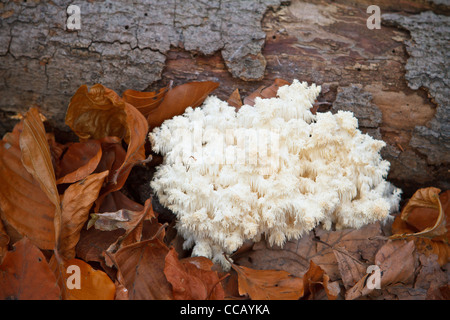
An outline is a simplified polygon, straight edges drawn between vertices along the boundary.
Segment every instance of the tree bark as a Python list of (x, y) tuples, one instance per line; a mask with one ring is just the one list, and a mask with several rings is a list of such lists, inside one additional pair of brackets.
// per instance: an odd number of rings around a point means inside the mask
[[(67, 29), (67, 3), (62, 1), (45, 2), (33, 1), (0, 3), (0, 76), (0, 134), (10, 131), (15, 122), (12, 117), (34, 105), (38, 105), (54, 127), (64, 131), (64, 116), (70, 98), (80, 85), (101, 83), (121, 94), (125, 89), (146, 90), (158, 89), (171, 81), (176, 85), (190, 81), (213, 80), (221, 84), (214, 94), (226, 100), (237, 87), (242, 98), (263, 85), (270, 85), (275, 78), (313, 82), (322, 86), (319, 111), (352, 110), (358, 118), (361, 130), (387, 142), (382, 156), (391, 162), (389, 178), (409, 195), (418, 188), (431, 185), (444, 189), (450, 187), (449, 160), (450, 151), (448, 58), (450, 34), (450, 8), (441, 1), (405, 0), (400, 5), (390, 1), (337, 1), (221, 0), (204, 2), (194, 1), (155, 1), (138, 4), (133, 2), (81, 1), (75, 3), (80, 7), (81, 29), (73, 32)], [(367, 7), (373, 4), (381, 8), (381, 29), (369, 29), (366, 23), (371, 13), (367, 13)]]

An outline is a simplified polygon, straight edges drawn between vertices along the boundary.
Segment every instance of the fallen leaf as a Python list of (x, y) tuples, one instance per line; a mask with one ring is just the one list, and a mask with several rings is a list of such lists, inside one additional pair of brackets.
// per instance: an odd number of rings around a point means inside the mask
[(63, 144), (56, 142), (56, 139), (54, 133), (46, 133), (47, 140), (49, 145), (52, 161), (56, 176), (59, 177), (60, 167), (60, 161), (61, 157), (66, 150), (68, 146), (68, 144)]
[(241, 295), (247, 295), (253, 300), (296, 300), (303, 296), (303, 279), (293, 276), (287, 272), (282, 270), (257, 270), (234, 264), (232, 264), (232, 268), (238, 273), (239, 293)]
[(81, 86), (76, 92), (71, 99), (67, 110), (65, 122), (81, 140), (98, 139), (108, 136), (114, 136), (123, 139), (129, 140), (128, 126), (126, 121), (127, 115), (125, 110), (126, 106), (122, 99), (112, 90), (100, 84), (95, 84), (89, 91), (86, 85)]
[(333, 249), (334, 254), (336, 258), (341, 276), (342, 281), (346, 290), (354, 286), (361, 278), (366, 272), (367, 267), (364, 263), (357, 258), (352, 256), (352, 255), (342, 248)]
[(262, 86), (245, 98), (244, 99), (244, 104), (252, 106), (256, 103), (255, 102), (256, 98), (263, 98), (261, 99), (273, 98), (277, 96), (277, 92), (279, 88), (285, 85), (291, 84), (287, 81), (282, 79), (276, 78), (274, 81), (270, 86)]
[(25, 237), (14, 245), (14, 250), (7, 252), (0, 267), (0, 300), (57, 300), (61, 299), (60, 291), (54, 274), (50, 268), (42, 252), (28, 239)]
[(88, 141), (71, 144), (67, 149), (59, 163), (60, 168), (59, 173), (59, 177), (56, 184), (69, 183), (73, 183), (81, 180), (85, 178), (90, 174), (94, 172), (98, 165), (102, 156), (102, 152), (100, 140), (86, 140)]
[(339, 286), (337, 282), (331, 282), (329, 276), (325, 273), (323, 269), (318, 266), (311, 260), (310, 262), (310, 266), (308, 270), (303, 277), (303, 288), (302, 299), (308, 300), (312, 300), (317, 299), (318, 293), (322, 290), (324, 290), (329, 301), (330, 300), (336, 300), (340, 292)]
[(128, 89), (123, 92), (123, 97), (124, 101), (132, 105), (137, 109), (147, 118), (150, 112), (158, 107), (162, 102), (166, 94), (172, 87), (172, 81), (169, 85), (157, 91), (151, 92), (144, 92)]
[(446, 284), (439, 288), (431, 290), (432, 291), (428, 292), (426, 299), (429, 300), (443, 300), (447, 301), (450, 300), (450, 284)]
[(375, 257), (375, 264), (379, 266), (382, 274), (381, 281), (381, 285), (382, 287), (399, 282), (405, 284), (413, 281), (416, 264), (413, 254), (415, 250), (414, 242), (410, 241), (389, 241), (379, 249)]
[(57, 211), (59, 211), (59, 204), (60, 200), (58, 190), (55, 183), (56, 179), (54, 169), (52, 163), (52, 159), (49, 146), (47, 140), (44, 126), (37, 109), (31, 108), (25, 115), (23, 123), (23, 130), (19, 138), (20, 147), (22, 156), (21, 157), (23, 165), (39, 184), (49, 199), (55, 206)]
[[(58, 196), (54, 179), (54, 174), (51, 169), (51, 158), (46, 141), (45, 133), (36, 110), (33, 109), (24, 116), (27, 120), (27, 130), (24, 126), (25, 119), (18, 123), (11, 133), (6, 134), (0, 144), (0, 210), (5, 226), (12, 228), (22, 236), (27, 236), (38, 248), (53, 250), (55, 243), (55, 231), (54, 227), (55, 207)], [(26, 168), (23, 163), (21, 146), (24, 147)], [(56, 208), (59, 210), (59, 200)], [(25, 136), (21, 136), (25, 130)], [(48, 191), (45, 193), (42, 187)], [(50, 195), (53, 201), (49, 200)], [(41, 179), (40, 183), (37, 179)]]
[[(66, 124), (77, 134), (81, 141), (92, 139), (100, 139), (113, 136), (124, 140), (128, 145), (125, 157), (116, 170), (110, 171), (113, 175), (110, 182), (115, 185), (120, 183), (125, 180), (134, 165), (145, 161), (145, 141), (147, 137), (148, 129), (147, 120), (136, 108), (122, 100), (114, 91), (105, 87), (100, 84), (95, 84), (89, 91), (86, 85), (81, 86), (72, 98), (69, 105), (66, 115)], [(117, 186), (115, 190), (120, 190)]]
[(284, 270), (293, 275), (301, 278), (309, 268), (310, 260), (322, 268), (332, 281), (341, 280), (341, 274), (339, 268), (338, 262), (332, 249), (345, 249), (351, 256), (359, 258), (369, 264), (373, 264), (375, 254), (385, 241), (378, 239), (383, 235), (380, 223), (373, 223), (357, 229), (348, 229), (333, 231), (328, 231), (318, 227), (296, 240), (287, 241), (282, 247), (276, 246), (271, 246), (264, 240), (258, 242), (253, 245), (252, 249), (238, 256), (233, 256), (234, 263), (255, 269), (265, 269)]
[[(416, 271), (416, 275), (414, 281), (414, 288), (419, 288), (423, 290), (428, 295), (449, 283), (449, 278), (445, 271), (442, 270), (436, 256), (427, 255), (423, 254), (418, 254), (419, 266)], [(427, 298), (425, 296), (423, 299)]]
[(61, 226), (55, 226), (61, 228), (60, 235), (59, 248), (58, 248), (61, 255), (65, 260), (69, 260), (75, 258), (75, 248), (79, 240), (81, 229), (88, 219), (91, 206), (97, 198), (104, 179), (108, 175), (108, 171), (96, 174), (92, 174), (80, 181), (70, 185), (63, 195), (61, 203), (62, 213)]
[(169, 250), (165, 244), (157, 238), (155, 238), (122, 247), (115, 254), (111, 255), (119, 273), (118, 279), (121, 284), (123, 284), (128, 291), (129, 300), (173, 300), (172, 289), (164, 274), (165, 258)]
[(212, 260), (202, 257), (195, 257), (196, 259), (187, 258), (180, 261), (174, 248), (171, 248), (165, 258), (164, 275), (172, 286), (174, 300), (224, 300), (224, 292), (217, 272), (210, 270), (213, 265)]
[[(403, 209), (401, 213), (401, 219), (420, 231), (413, 234), (417, 237), (437, 238), (442, 239), (448, 244), (448, 231), (446, 227), (446, 214), (441, 203), (439, 194), (441, 190), (437, 188), (430, 187), (417, 190)], [(444, 193), (448, 203), (450, 190)]]
[(151, 220), (156, 217), (152, 208), (151, 199), (148, 199), (143, 207), (138, 211), (126, 207), (114, 212), (108, 212), (93, 214), (91, 216), (90, 225), (94, 225), (96, 229), (104, 231), (112, 231), (120, 228), (125, 230), (125, 233), (121, 236), (109, 247), (107, 251), (112, 253), (117, 251), (120, 247), (137, 242), (141, 241), (143, 224), (145, 220)]
[(228, 105), (232, 106), (236, 108), (236, 110), (240, 110), (239, 109), (243, 104), (241, 97), (239, 93), (239, 89), (236, 89), (230, 96), (227, 101)]
[(3, 225), (3, 223), (0, 219), (0, 265), (2, 262), (2, 260), (8, 249), (8, 245), (10, 241), (10, 238), (5, 229)]
[(89, 229), (83, 228), (80, 233), (80, 239), (76, 246), (76, 256), (81, 259), (85, 261), (99, 262), (101, 264), (105, 264), (105, 259), (103, 253), (105, 251), (121, 236), (124, 234), (125, 230), (119, 229), (112, 231), (103, 231), (92, 228)]
[(450, 190), (440, 193), (440, 189), (434, 188), (424, 188), (417, 191), (411, 198), (403, 209), (400, 215), (396, 217), (392, 225), (392, 234), (391, 239), (403, 239), (414, 240), (418, 251), (428, 255), (435, 254), (438, 256), (441, 267), (450, 261), (449, 231), (450, 229)]
[[(411, 284), (414, 280), (415, 270), (417, 266), (417, 259), (414, 254), (415, 250), (415, 246), (413, 241), (406, 241), (400, 240), (396, 241), (388, 240), (379, 250), (376, 254), (374, 266), (379, 268), (379, 273), (380, 277), (379, 281), (380, 289), (385, 289), (389, 286), (398, 284), (399, 283), (403, 285)], [(370, 275), (372, 274), (365, 274), (353, 287), (346, 291), (345, 298), (348, 300), (353, 300), (367, 295), (376, 289), (376, 284), (371, 285), (367, 285), (368, 280), (377, 280)]]
[(162, 103), (157, 108), (150, 111), (147, 118), (150, 130), (161, 125), (164, 121), (164, 120), (172, 118), (177, 115), (181, 115), (185, 110), (186, 108), (190, 107), (194, 108), (202, 104), (202, 103), (211, 92), (216, 89), (219, 85), (217, 82), (205, 81), (203, 82), (191, 82), (177, 86), (167, 92)]
[[(102, 144), (102, 157), (95, 172), (101, 172), (107, 170), (110, 172), (109, 176), (105, 179), (105, 183), (96, 202), (95, 208), (94, 212), (111, 211), (116, 209), (106, 209), (102, 208), (103, 202), (108, 198), (110, 194), (122, 189), (126, 182), (133, 166), (129, 166), (124, 170), (120, 170), (121, 166), (126, 160), (127, 152), (118, 141), (108, 140), (103, 139)], [(115, 210), (118, 210), (122, 207), (119, 207)]]
[(115, 296), (116, 287), (113, 281), (109, 278), (105, 272), (93, 269), (89, 264), (79, 259), (69, 259), (58, 267), (60, 286), (62, 289), (63, 300), (113, 300)]

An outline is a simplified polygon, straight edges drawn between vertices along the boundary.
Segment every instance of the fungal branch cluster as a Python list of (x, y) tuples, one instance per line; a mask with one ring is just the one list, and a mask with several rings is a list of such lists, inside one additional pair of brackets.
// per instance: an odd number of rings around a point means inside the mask
[(187, 108), (185, 113), (168, 120), (148, 134), (154, 150), (164, 155), (164, 163), (158, 167), (151, 184), (161, 203), (177, 215), (177, 230), (185, 239), (185, 248), (193, 247), (192, 255), (209, 257), (229, 269), (230, 263), (223, 254), (231, 254), (247, 240), (256, 241), (265, 236), (271, 245), (283, 245), (287, 240), (296, 239), (320, 224), (326, 229), (337, 228), (358, 228), (366, 224), (387, 219), (390, 212), (398, 208), (401, 191), (386, 181), (390, 163), (381, 158), (380, 150), (386, 144), (358, 131), (358, 121), (351, 112), (340, 111), (334, 115), (330, 112), (313, 114), (310, 109), (320, 92), (321, 87), (294, 80), (292, 84), (280, 87), (275, 98), (265, 99), (257, 98), (254, 106), (244, 105), (238, 110), (214, 96), (208, 97), (201, 108)]

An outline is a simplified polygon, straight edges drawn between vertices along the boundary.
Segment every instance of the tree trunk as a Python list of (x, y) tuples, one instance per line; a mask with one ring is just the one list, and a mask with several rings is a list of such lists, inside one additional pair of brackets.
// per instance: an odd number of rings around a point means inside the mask
[[(449, 189), (450, 140), (448, 59), (450, 31), (450, 8), (441, 1), (405, 0), (399, 5), (386, 0), (376, 1), (325, 0), (297, 1), (263, 0), (255, 1), (239, 0), (193, 1), (153, 1), (134, 5), (132, 1), (79, 1), (81, 29), (72, 31), (67, 28), (67, 4), (63, 1), (44, 2), (34, 1), (0, 3), (0, 75), (0, 134), (10, 131), (15, 122), (12, 118), (32, 105), (38, 105), (53, 127), (65, 131), (64, 116), (70, 98), (80, 85), (101, 83), (121, 94), (125, 89), (146, 90), (158, 89), (172, 80), (175, 85), (190, 81), (213, 80), (221, 84), (214, 94), (225, 100), (238, 87), (242, 98), (263, 85), (268, 85), (276, 78), (313, 82), (322, 86), (319, 111), (352, 110), (358, 118), (361, 130), (387, 142), (382, 156), (391, 162), (390, 179), (409, 195), (418, 188), (431, 185), (444, 189)], [(369, 29), (367, 19), (373, 14), (366, 9), (373, 4), (381, 9), (381, 29)]]

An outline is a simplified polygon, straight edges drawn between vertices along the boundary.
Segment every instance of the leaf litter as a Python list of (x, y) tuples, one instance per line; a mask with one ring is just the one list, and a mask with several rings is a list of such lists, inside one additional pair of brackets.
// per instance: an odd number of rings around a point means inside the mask
[[(100, 84), (80, 87), (71, 99), (66, 116), (66, 124), (78, 135), (79, 141), (58, 142), (54, 134), (45, 131), (44, 118), (35, 107), (30, 109), (12, 131), (4, 136), (0, 144), (0, 299), (131, 300), (208, 300), (239, 299), (271, 300), (416, 299), (450, 299), (449, 264), (450, 192), (431, 187), (418, 190), (388, 224), (374, 223), (358, 229), (327, 231), (317, 227), (296, 241), (289, 241), (282, 247), (270, 247), (264, 239), (255, 243), (246, 243), (232, 255), (232, 270), (225, 272), (206, 257), (190, 257), (174, 227), (175, 220), (149, 195), (143, 200), (133, 194), (133, 179), (129, 179), (132, 169), (141, 166), (150, 174), (161, 158), (146, 149), (147, 133), (167, 119), (182, 114), (187, 107), (197, 107), (219, 86), (218, 82), (189, 82), (173, 88), (172, 83), (154, 92), (125, 91), (122, 97)], [(277, 78), (271, 85), (262, 87), (243, 99), (236, 88), (227, 101), (238, 110), (244, 104), (254, 105), (255, 99), (275, 98), (278, 87), (290, 82)], [(81, 278), (81, 290), (75, 290), (76, 280), (70, 270), (75, 270)], [(311, 111), (316, 112), (319, 105), (314, 105)]]

